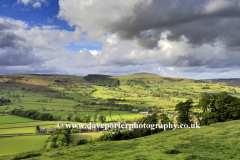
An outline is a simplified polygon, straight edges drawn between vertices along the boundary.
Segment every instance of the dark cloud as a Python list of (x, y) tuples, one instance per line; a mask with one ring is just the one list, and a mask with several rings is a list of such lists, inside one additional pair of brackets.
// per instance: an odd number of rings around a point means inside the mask
[(31, 43), (27, 42), (25, 38), (19, 36), (10, 31), (6, 31), (9, 29), (15, 28), (16, 26), (15, 24), (7, 23), (5, 24), (0, 24), (0, 66), (8, 66), (27, 65), (37, 63), (41, 61), (40, 59), (35, 56), (32, 52), (33, 50), (33, 46)]
[(8, 22), (2, 23), (0, 21), (0, 31), (10, 29), (16, 28), (18, 26), (16, 24), (12, 24)]
[(145, 48), (150, 49), (151, 49), (157, 46), (158, 42), (158, 38), (154, 38), (151, 34), (147, 33), (142, 33), (141, 35), (137, 36), (137, 40), (139, 44)]
[(17, 42), (26, 42), (26, 40), (24, 38), (20, 37), (13, 33), (9, 32), (0, 32), (0, 48), (15, 47), (17, 47)]
[[(240, 4), (238, 0), (228, 1), (227, 0), (211, 1), (205, 0), (201, 1), (185, 0), (181, 1), (173, 0), (154, 0), (147, 8), (145, 2), (141, 2), (136, 4), (133, 10), (133, 15), (126, 17), (122, 17), (122, 19), (108, 26), (112, 32), (118, 32), (120, 37), (123, 39), (138, 39), (139, 44), (147, 48), (153, 48), (157, 46), (157, 42), (160, 38), (158, 34), (168, 30), (172, 33), (167, 39), (174, 41), (178, 41), (181, 36), (185, 36), (189, 41), (187, 42), (193, 45), (211, 44), (213, 45), (217, 39), (223, 41), (226, 47), (233, 48), (238, 47), (240, 44), (239, 32), (240, 28)], [(151, 36), (144, 36), (140, 33), (147, 30), (151, 30), (153, 31)], [(154, 36), (155, 40), (151, 40)]]

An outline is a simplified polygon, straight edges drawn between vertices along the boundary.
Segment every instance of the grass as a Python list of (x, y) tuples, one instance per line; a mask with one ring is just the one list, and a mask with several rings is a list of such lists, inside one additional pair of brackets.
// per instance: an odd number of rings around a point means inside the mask
[(0, 116), (0, 126), (1, 124), (0, 128), (3, 124), (9, 123), (7, 124), (12, 123), (17, 123), (32, 122), (39, 122), (39, 121), (27, 118), (20, 117), (18, 116), (10, 115), (6, 115), (4, 116)]
[(26, 127), (24, 128), (17, 128), (3, 129), (0, 130), (0, 136), (2, 134), (6, 135), (11, 134), (16, 134), (31, 133), (35, 133), (35, 131), (36, 127)]
[(43, 148), (45, 144), (45, 140), (50, 136), (48, 135), (40, 135), (38, 136), (25, 136), (7, 137), (1, 137), (0, 140), (0, 148), (1, 148), (0, 152), (0, 156), (9, 155), (15, 154), (28, 151), (38, 150), (43, 149)]
[[(238, 121), (234, 121), (214, 124), (209, 126), (204, 126), (199, 129), (180, 129), (172, 131), (166, 131), (156, 134), (144, 137), (129, 140), (97, 142), (93, 144), (87, 144), (79, 146), (65, 148), (55, 149), (48, 151), (41, 152), (42, 155), (39, 157), (35, 157), (35, 159), (81, 159), (137, 159), (163, 159), (163, 160), (167, 159), (190, 160), (196, 159), (211, 160), (218, 160), (233, 159), (237, 160), (240, 159), (239, 150), (240, 138), (239, 134), (240, 122), (238, 119)], [(13, 156), (0, 157), (8, 159), (15, 157)]]
[[(106, 121), (111, 121), (111, 119), (112, 117), (112, 120), (120, 120), (122, 116), (123, 120), (124, 118), (128, 119), (132, 118), (131, 119), (142, 117), (144, 116), (141, 114), (135, 113), (131, 113), (127, 111), (111, 111), (111, 117), (110, 119), (110, 111), (102, 111), (97, 115), (105, 115), (106, 117)], [(119, 115), (120, 113), (120, 117)]]
[(57, 122), (53, 121), (37, 121), (39, 122), (34, 122), (20, 123), (4, 124), (0, 125), (0, 129), (3, 128), (11, 128), (26, 127), (30, 127), (39, 125), (40, 126), (51, 125), (55, 125), (56, 127)]
[(94, 132), (90, 132), (88, 133), (75, 133), (71, 134), (71, 140), (76, 141), (76, 140), (85, 139), (93, 139), (98, 138), (102, 135), (104, 135), (102, 133)]

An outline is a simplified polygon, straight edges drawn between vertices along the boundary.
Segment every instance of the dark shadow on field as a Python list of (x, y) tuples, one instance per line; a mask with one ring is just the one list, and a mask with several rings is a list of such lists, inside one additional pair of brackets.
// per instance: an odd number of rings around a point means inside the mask
[(51, 86), (57, 87), (58, 86), (64, 86), (74, 84), (78, 84), (78, 85), (86, 83), (89, 83), (82, 77), (78, 76), (58, 75), (50, 75), (32, 74), (21, 74), (17, 75), (6, 75), (0, 76), (0, 89), (21, 89), (30, 90), (36, 88), (45, 88)]

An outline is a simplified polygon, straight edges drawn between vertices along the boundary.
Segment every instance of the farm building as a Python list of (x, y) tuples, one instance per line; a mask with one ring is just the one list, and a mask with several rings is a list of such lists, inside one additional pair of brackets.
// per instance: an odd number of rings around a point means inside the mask
[(132, 109), (132, 112), (138, 112), (138, 109)]
[(49, 132), (52, 133), (58, 128), (51, 128), (50, 127)]
[(49, 128), (40, 128), (39, 131), (39, 133), (46, 133), (48, 129)]
[(140, 114), (150, 114), (152, 113), (147, 110), (142, 110), (144, 111), (140, 111)]
[(169, 118), (171, 116), (172, 117), (176, 117), (178, 115), (176, 114), (168, 114)]

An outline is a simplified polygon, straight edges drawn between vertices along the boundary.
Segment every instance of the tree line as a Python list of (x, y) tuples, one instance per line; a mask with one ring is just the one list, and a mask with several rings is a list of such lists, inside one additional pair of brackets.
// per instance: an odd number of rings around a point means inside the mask
[(2, 105), (7, 104), (11, 103), (11, 100), (7, 99), (6, 99), (3, 97), (1, 97), (0, 102), (0, 106), (4, 106)]
[(208, 125), (219, 122), (224, 122), (234, 120), (239, 120), (240, 118), (240, 98), (235, 97), (230, 95), (226, 92), (225, 91), (220, 93), (211, 95), (212, 94), (204, 93), (202, 94), (198, 104), (194, 106), (193, 105), (193, 100), (189, 99), (185, 102), (179, 102), (175, 107), (175, 111), (178, 111), (179, 114), (177, 118), (178, 123), (184, 124), (188, 124), (192, 123), (191, 120), (191, 116), (189, 115), (196, 115), (197, 118), (201, 125)]
[[(122, 131), (121, 132), (118, 128), (116, 129), (112, 129), (111, 132), (103, 132), (104, 134), (98, 138), (93, 139), (89, 140), (85, 139), (79, 140), (76, 142), (76, 145), (81, 145), (87, 143), (92, 143), (100, 141), (112, 141), (125, 140), (137, 138), (146, 136), (161, 132), (165, 129), (161, 128), (156, 128), (153, 130), (152, 130), (149, 128), (134, 128), (131, 130), (122, 129)], [(168, 117), (166, 114), (162, 114), (160, 115), (156, 113), (151, 114), (153, 115), (149, 115), (145, 117), (139, 118), (136, 122), (136, 124), (140, 125), (141, 124), (158, 124), (159, 122), (162, 124), (169, 124), (169, 123), (173, 124), (173, 123)], [(167, 130), (172, 130), (172, 128), (168, 128)]]
[(35, 110), (28, 110), (16, 109), (16, 108), (11, 111), (10, 112), (11, 115), (14, 115), (28, 118), (38, 120), (48, 121), (52, 121), (54, 120), (53, 115), (52, 115), (49, 113), (40, 113), (39, 111)]
[[(40, 113), (39, 111), (35, 110), (28, 110), (16, 109), (16, 108), (11, 111), (10, 112), (11, 115), (14, 115), (28, 118), (37, 120), (48, 121), (60, 120), (65, 121), (82, 122), (90, 122), (91, 120), (91, 116), (87, 114), (87, 115), (80, 117), (76, 115), (72, 115), (62, 116), (59, 118), (59, 116), (53, 116), (52, 114), (48, 113)], [(94, 120), (92, 121), (96, 122), (97, 121), (102, 123), (106, 121), (106, 116), (104, 115), (100, 115), (94, 114), (93, 117)]]

